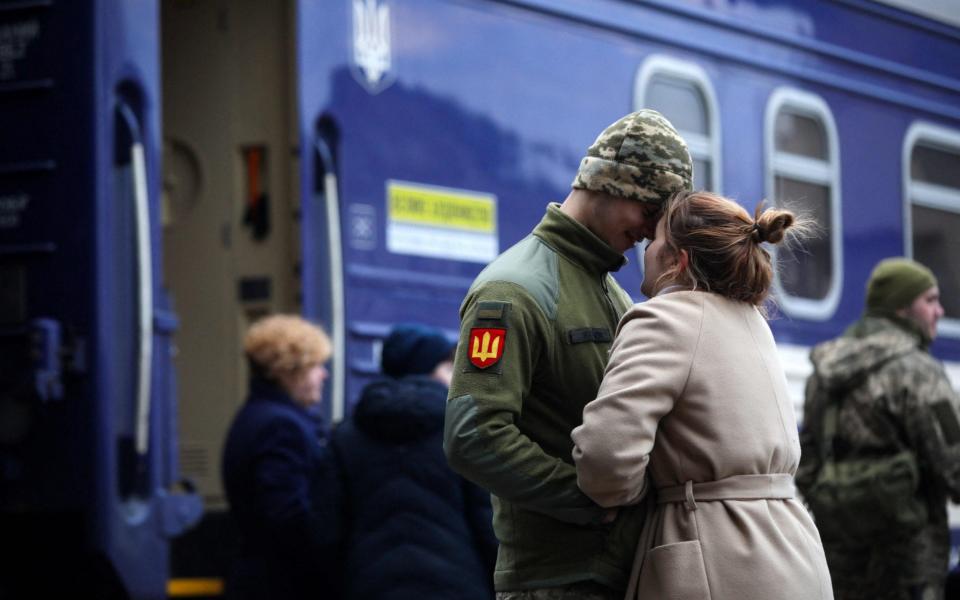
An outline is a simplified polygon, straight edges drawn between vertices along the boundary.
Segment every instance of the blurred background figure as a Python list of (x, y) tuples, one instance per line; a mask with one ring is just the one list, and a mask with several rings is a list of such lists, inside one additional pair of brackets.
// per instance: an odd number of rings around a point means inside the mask
[(327, 374), (324, 364), (331, 356), (330, 340), (321, 328), (295, 315), (273, 315), (256, 322), (247, 332), (243, 345), (251, 370), (248, 399), (232, 423), (223, 453), (222, 474), (228, 503), (241, 535), (240, 553), (227, 584), (228, 597), (238, 599), (319, 599), (336, 597), (338, 542), (338, 489), (334, 462), (327, 446), (327, 430), (317, 410)]
[(950, 546), (946, 500), (960, 501), (960, 424), (958, 398), (940, 362), (929, 354), (929, 346), (937, 334), (937, 323), (943, 315), (937, 278), (927, 267), (905, 257), (881, 260), (867, 282), (865, 314), (840, 337), (816, 346), (810, 355), (815, 371), (808, 382), (801, 441), (803, 452), (796, 482), (811, 507), (820, 530), (838, 600), (943, 598)]
[(437, 329), (417, 324), (396, 325), (383, 343), (381, 365), (384, 376), (364, 388), (351, 418), (336, 429), (332, 444), (343, 474), (347, 540), (344, 597), (353, 600), (384, 599), (493, 599), (492, 577), (497, 545), (491, 525), (492, 513), (488, 494), (451, 471), (443, 454), (442, 441), (446, 397), (452, 372), (452, 357), (455, 346)]

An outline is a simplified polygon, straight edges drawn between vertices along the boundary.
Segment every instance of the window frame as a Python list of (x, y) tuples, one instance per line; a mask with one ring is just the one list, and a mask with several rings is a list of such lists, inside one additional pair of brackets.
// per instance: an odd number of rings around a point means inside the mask
[[(960, 155), (960, 130), (923, 121), (912, 123), (905, 134), (902, 151), (903, 211), (903, 240), (904, 256), (913, 258), (913, 231), (912, 208), (915, 204), (960, 215), (960, 189), (936, 184), (914, 181), (911, 172), (913, 150), (918, 145), (926, 145)], [(960, 340), (960, 318), (952, 318), (945, 316), (938, 321), (938, 335)], [(918, 203), (913, 200), (918, 194), (922, 197)]]
[(708, 135), (680, 131), (681, 135), (687, 143), (692, 159), (709, 160), (710, 166), (711, 191), (722, 194), (722, 156), (720, 112), (713, 85), (705, 69), (697, 63), (662, 54), (653, 54), (646, 58), (637, 71), (634, 87), (634, 111), (646, 108), (646, 94), (653, 79), (658, 75), (663, 75), (688, 82), (700, 91), (704, 99)]
[[(779, 269), (775, 270), (773, 289), (780, 306), (787, 315), (814, 321), (827, 321), (835, 315), (841, 296), (844, 276), (842, 240), (843, 232), (841, 201), (841, 160), (836, 122), (827, 102), (819, 95), (792, 87), (779, 87), (773, 91), (768, 101), (765, 113), (764, 136), (765, 184), (766, 196), (773, 206), (778, 206), (776, 195), (776, 178), (780, 176), (812, 184), (829, 186), (830, 214), (834, 225), (830, 232), (830, 247), (833, 266), (831, 278), (826, 296), (818, 300), (790, 295), (783, 287), (780, 278)], [(798, 115), (815, 119), (821, 124), (825, 132), (828, 155), (827, 162), (776, 150), (776, 118), (785, 108)], [(777, 250), (773, 248), (773, 257), (777, 258)]]
[[(658, 75), (662, 75), (688, 82), (700, 91), (704, 99), (706, 113), (708, 136), (679, 132), (689, 147), (692, 161), (706, 158), (710, 163), (710, 175), (713, 191), (722, 194), (723, 187), (722, 176), (722, 135), (719, 106), (712, 82), (704, 68), (694, 62), (662, 54), (652, 54), (646, 58), (638, 69), (634, 82), (633, 111), (646, 108), (646, 95), (651, 81)], [(646, 243), (638, 245), (635, 249), (639, 271), (642, 279), (644, 275), (644, 255)]]

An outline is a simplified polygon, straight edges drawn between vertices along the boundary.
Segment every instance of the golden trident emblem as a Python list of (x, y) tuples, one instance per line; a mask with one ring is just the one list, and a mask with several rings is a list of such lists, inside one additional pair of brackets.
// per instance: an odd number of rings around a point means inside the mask
[(491, 333), (488, 331), (483, 334), (482, 339), (478, 336), (474, 337), (473, 344), (472, 357), (484, 362), (498, 357), (499, 345), (501, 340), (500, 336), (495, 337), (491, 349)]

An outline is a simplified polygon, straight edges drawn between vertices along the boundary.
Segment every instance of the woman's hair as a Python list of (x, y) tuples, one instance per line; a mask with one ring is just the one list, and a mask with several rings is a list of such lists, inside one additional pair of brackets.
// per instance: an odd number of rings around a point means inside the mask
[(273, 315), (258, 320), (248, 330), (244, 339), (244, 351), (254, 372), (259, 375), (275, 380), (284, 373), (293, 374), (314, 364), (326, 362), (331, 357), (332, 349), (330, 340), (322, 328), (296, 315)]
[(694, 289), (702, 289), (733, 299), (760, 306), (768, 295), (774, 273), (771, 256), (761, 243), (780, 244), (788, 235), (792, 238), (806, 234), (811, 228), (809, 222), (798, 217), (792, 211), (774, 208), (763, 210), (763, 201), (758, 205), (752, 218), (744, 208), (730, 199), (705, 191), (680, 191), (669, 200), (664, 210), (665, 247), (677, 258), (682, 250), (687, 251), (688, 263), (684, 269), (679, 261), (668, 267), (661, 276), (661, 280), (685, 281)]

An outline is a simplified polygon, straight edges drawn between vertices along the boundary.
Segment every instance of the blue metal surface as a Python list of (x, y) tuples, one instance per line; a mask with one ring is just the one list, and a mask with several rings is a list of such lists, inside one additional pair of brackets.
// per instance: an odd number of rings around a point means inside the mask
[[(772, 323), (779, 341), (808, 346), (838, 333), (859, 315), (868, 271), (879, 258), (903, 253), (901, 155), (905, 131), (917, 119), (959, 125), (960, 39), (952, 29), (896, 11), (872, 10), (868, 3), (748, 2), (729, 3), (604, 0), (588, 3), (563, 0), (493, 0), (488, 2), (380, 1), (391, 10), (393, 49), (391, 83), (375, 94), (361, 86), (351, 65), (350, 3), (299, 3), (301, 131), (308, 133), (321, 114), (336, 125), (348, 321), (389, 323), (412, 315), (448, 328), (456, 326), (455, 312), (466, 286), (482, 264), (390, 254), (381, 238), (375, 248), (351, 248), (348, 237), (351, 204), (371, 205), (381, 237), (386, 229), (384, 182), (394, 179), (489, 193), (498, 199), (501, 250), (518, 240), (536, 223), (547, 201), (562, 201), (583, 151), (602, 127), (632, 109), (633, 78), (644, 57), (657, 52), (693, 62), (705, 69), (717, 94), (721, 123), (725, 192), (752, 208), (764, 195), (764, 110), (771, 93), (782, 85), (817, 94), (826, 101), (838, 126), (844, 249), (842, 298), (836, 313), (828, 321), (812, 322), (781, 317)], [(347, 340), (352, 373), (347, 388), (348, 402), (357, 395), (372, 361), (371, 340), (354, 335)], [(629, 291), (639, 294), (636, 260), (617, 276)], [(934, 348), (942, 358), (960, 358), (960, 343), (942, 338)], [(304, 188), (311, 179), (310, 166), (304, 163)]]
[[(420, 320), (456, 334), (459, 303), (483, 263), (394, 253), (387, 250), (386, 182), (403, 181), (495, 196), (500, 251), (528, 234), (550, 201), (563, 201), (583, 152), (603, 127), (634, 108), (634, 80), (643, 61), (654, 53), (692, 62), (705, 71), (719, 106), (724, 190), (752, 210), (765, 193), (764, 112), (773, 91), (784, 86), (812, 93), (826, 101), (838, 129), (843, 230), (842, 295), (836, 312), (824, 322), (779, 317), (771, 323), (778, 341), (808, 346), (837, 334), (860, 314), (868, 271), (880, 258), (904, 253), (902, 157), (904, 135), (919, 120), (960, 131), (960, 33), (957, 29), (865, 0), (759, 0), (719, 3), (708, 0), (376, 0), (390, 10), (391, 61), (382, 81), (364, 84), (353, 59), (352, 2), (348, 0), (297, 0), (296, 44), (304, 313), (329, 325), (335, 318), (336, 296), (344, 297), (347, 408), (376, 370), (379, 341), (396, 321)], [(136, 597), (162, 597), (166, 569), (166, 538), (187, 527), (198, 514), (197, 498), (168, 491), (176, 486), (176, 390), (170, 360), (170, 338), (177, 325), (164, 296), (155, 288), (150, 448), (145, 458), (130, 453), (134, 408), (137, 299), (134, 212), (120, 186), (131, 186), (132, 171), (115, 148), (119, 141), (138, 136), (145, 148), (151, 217), (153, 273), (162, 273), (158, 212), (160, 169), (159, 23), (157, 1), (0, 2), (0, 24), (25, 40), (23, 56), (0, 64), (0, 209), (0, 233), (0, 270), (24, 298), (3, 296), (4, 306), (25, 307), (23, 318), (0, 315), (0, 342), (13, 367), (0, 374), (4, 389), (19, 390), (21, 368), (34, 389), (32, 365), (23, 356), (27, 323), (38, 318), (62, 333), (63, 364), (49, 368), (43, 384), (62, 379), (63, 401), (26, 404), (28, 441), (0, 451), (4, 477), (0, 507), (9, 514), (28, 506), (40, 523), (50, 514), (73, 536), (68, 542), (102, 556)], [(331, 285), (335, 274), (323, 176), (336, 174), (343, 284)], [(616, 277), (639, 299), (637, 254)], [(960, 340), (942, 338), (933, 346), (938, 357), (960, 361)], [(352, 228), (362, 220), (372, 226), (362, 236)]]
[[(32, 593), (93, 585), (121, 587), (136, 598), (165, 598), (167, 547), (165, 535), (182, 529), (185, 522), (196, 519), (195, 499), (164, 491), (176, 481), (176, 462), (167, 447), (176, 441), (168, 394), (173, 393), (168, 340), (176, 319), (162, 317), (154, 338), (150, 445), (143, 456), (131, 451), (122, 408), (132, 402), (132, 348), (136, 348), (136, 292), (133, 208), (118, 187), (131, 181), (117, 144), (139, 140), (145, 147), (153, 245), (149, 250), (154, 271), (159, 271), (159, 116), (158, 6), (156, 2), (103, 2), (24, 2), (0, 4), (0, 22), (23, 42), (13, 61), (5, 62), (0, 91), (0, 125), (5, 141), (0, 146), (0, 196), (26, 199), (21, 210), (7, 217), (0, 232), (3, 261), (24, 273), (25, 318), (49, 325), (43, 331), (63, 331), (63, 344), (52, 337), (42, 347), (67, 361), (62, 401), (35, 409), (28, 436), (21, 445), (3, 448), (2, 519), (17, 522), (16, 535), (3, 537), (4, 556), (16, 546), (20, 556), (0, 580), (14, 590), (26, 580)], [(46, 569), (51, 564), (65, 564), (60, 581)], [(120, 105), (127, 107), (122, 119), (116, 111)], [(123, 135), (114, 128), (120, 122), (127, 131)]]

